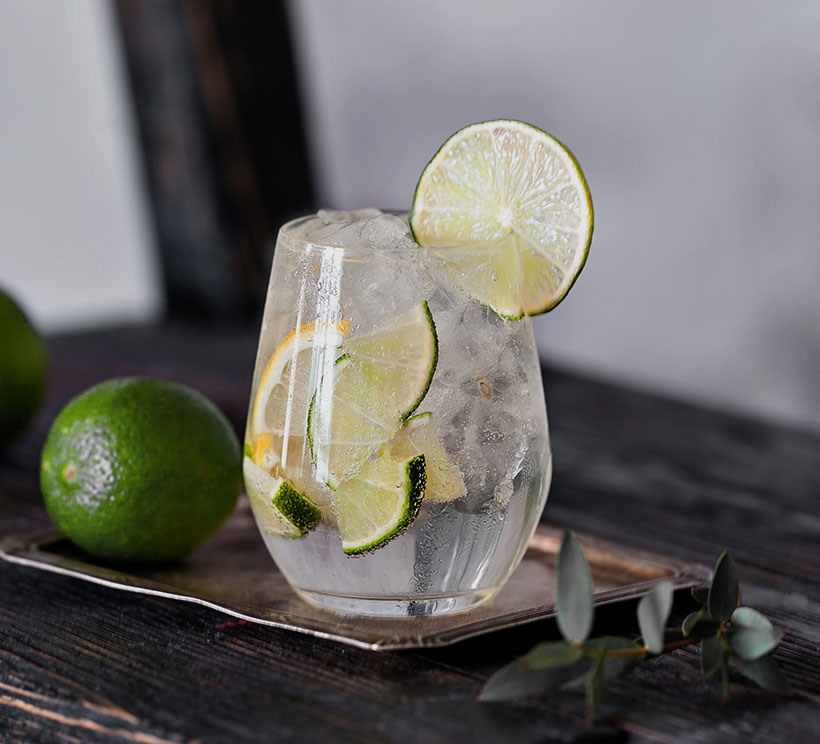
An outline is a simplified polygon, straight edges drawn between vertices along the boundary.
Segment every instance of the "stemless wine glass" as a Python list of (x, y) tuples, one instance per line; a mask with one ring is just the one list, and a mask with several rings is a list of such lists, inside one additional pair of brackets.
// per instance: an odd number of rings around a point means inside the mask
[(410, 238), (406, 218), (373, 210), (343, 213), (326, 212), (289, 222), (279, 232), (259, 342), (246, 435), (244, 466), (246, 486), (256, 520), (270, 554), (295, 591), (307, 601), (333, 610), (369, 615), (433, 615), (467, 609), (495, 595), (520, 561), (546, 501), (551, 475), (551, 459), (540, 369), (530, 319), (505, 320), (461, 290), (445, 252), (422, 249)]

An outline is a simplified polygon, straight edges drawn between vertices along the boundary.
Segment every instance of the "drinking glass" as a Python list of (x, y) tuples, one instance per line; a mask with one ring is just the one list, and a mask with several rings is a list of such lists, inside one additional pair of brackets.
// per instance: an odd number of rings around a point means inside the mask
[[(448, 262), (446, 249), (427, 250), (411, 239), (405, 217), (365, 210), (346, 213), (323, 212), (285, 224), (278, 235), (259, 341), (245, 441), (245, 480), (257, 524), (271, 556), (296, 593), (313, 604), (338, 611), (369, 615), (431, 615), (466, 610), (497, 594), (521, 559), (545, 504), (551, 477), (551, 457), (540, 367), (530, 318), (507, 320), (472, 298)], [(480, 250), (478, 246), (475, 270), (481, 272)]]

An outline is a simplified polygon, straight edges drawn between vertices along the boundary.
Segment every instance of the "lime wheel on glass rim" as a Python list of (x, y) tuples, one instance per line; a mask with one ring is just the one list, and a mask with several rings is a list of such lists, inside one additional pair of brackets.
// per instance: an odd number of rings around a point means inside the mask
[(431, 247), (446, 263), (448, 274), (455, 285), (505, 319), (512, 320), (553, 310), (569, 292), (585, 263), (593, 230), (592, 202), (584, 176), (573, 154), (551, 135), (531, 125), (512, 120), (494, 120), (470, 125), (452, 135), (427, 165), (417, 185), (409, 218), (412, 233), (419, 245)]

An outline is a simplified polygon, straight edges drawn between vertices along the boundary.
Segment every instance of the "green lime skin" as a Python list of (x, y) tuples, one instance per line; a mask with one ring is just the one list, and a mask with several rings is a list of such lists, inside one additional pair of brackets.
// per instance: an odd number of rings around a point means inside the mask
[(0, 450), (23, 433), (39, 408), (46, 387), (48, 362), (45, 344), (39, 337), (18, 305), (4, 292), (0, 289)]
[(40, 478), (47, 511), (58, 528), (79, 547), (97, 557), (116, 562), (153, 563), (170, 561), (186, 556), (216, 532), (234, 509), (242, 483), (240, 444), (227, 419), (208, 399), (184, 385), (151, 378), (119, 378), (100, 383), (71, 400), (55, 419), (42, 452)]

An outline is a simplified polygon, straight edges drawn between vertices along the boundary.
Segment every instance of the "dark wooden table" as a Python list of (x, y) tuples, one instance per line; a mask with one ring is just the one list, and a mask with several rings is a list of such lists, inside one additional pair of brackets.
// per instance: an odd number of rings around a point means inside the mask
[[(720, 704), (719, 682), (701, 680), (696, 652), (688, 648), (652, 661), (609, 688), (594, 729), (585, 725), (583, 700), (575, 695), (491, 705), (475, 699), (488, 675), (539, 640), (558, 637), (554, 622), (543, 622), (436, 650), (389, 653), (372, 652), (267, 627), (241, 624), (201, 607), (123, 592), (0, 562), (0, 742), (364, 742), (549, 742), (553, 741), (820, 742), (820, 436), (661, 398), (546, 368), (545, 379), (556, 471), (546, 513), (550, 521), (643, 549), (711, 565), (724, 547), (738, 560), (744, 602), (761, 610), (788, 633), (777, 656), (796, 688), (792, 698), (778, 699), (733, 679), (729, 704)], [(51, 419), (70, 397), (98, 381), (118, 375), (151, 375), (187, 382), (213, 399), (242, 432), (256, 344), (252, 333), (167, 327), (122, 329), (52, 339), (52, 385), (42, 412), (26, 437), (0, 457), (0, 535), (48, 526), (37, 483), (39, 450)], [(637, 635), (633, 605), (599, 611), (597, 631)], [(679, 594), (672, 618), (678, 620), (691, 609), (690, 599)]]

